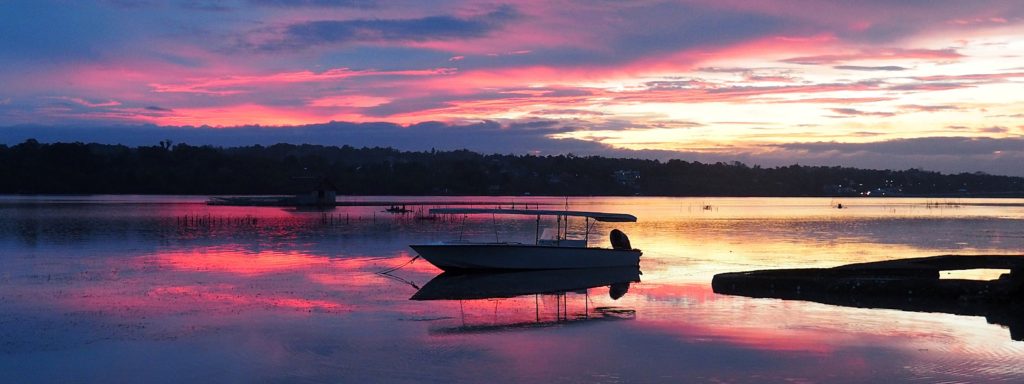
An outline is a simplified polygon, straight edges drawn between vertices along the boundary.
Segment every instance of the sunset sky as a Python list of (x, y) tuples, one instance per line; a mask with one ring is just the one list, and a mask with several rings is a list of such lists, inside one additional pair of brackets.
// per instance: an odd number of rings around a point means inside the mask
[(975, 0), (831, 1), (770, 0), (618, 1), (541, 1), (207, 0), (13, 1), (0, 2), (0, 143), (15, 144), (27, 139), (156, 145), (159, 140), (227, 146), (283, 142), (390, 146), (410, 150), (469, 148), (481, 152), (592, 155), (709, 161), (740, 161), (767, 166), (806, 164), (1024, 175), (1024, 2)]

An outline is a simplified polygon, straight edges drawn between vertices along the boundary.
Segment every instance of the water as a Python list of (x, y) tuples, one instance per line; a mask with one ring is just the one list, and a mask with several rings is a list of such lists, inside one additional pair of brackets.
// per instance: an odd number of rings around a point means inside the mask
[[(713, 293), (709, 282), (715, 273), (773, 268), (828, 267), (847, 263), (944, 254), (1024, 254), (1024, 199), (645, 198), (571, 198), (569, 209), (633, 213), (639, 223), (597, 223), (592, 242), (607, 244), (608, 230), (622, 228), (643, 252), (640, 280), (618, 299), (607, 285), (563, 294), (474, 300), (408, 300), (440, 271), (420, 259), (386, 276), (375, 273), (404, 264), (414, 255), (407, 245), (455, 238), (532, 242), (535, 219), (497, 216), (424, 220), (380, 212), (380, 207), (346, 207), (327, 212), (306, 212), (276, 208), (206, 206), (204, 197), (123, 196), (51, 197), (0, 196), (0, 373), (1, 382), (706, 382), (864, 382), (868, 381), (971, 382), (1020, 382), (1024, 377), (1024, 342), (1012, 340), (1007, 327), (988, 323), (984, 317), (844, 307), (808, 302), (721, 295)], [(501, 201), (564, 208), (563, 198), (469, 198), (486, 203)], [(362, 197), (347, 200), (393, 200), (397, 198)]]

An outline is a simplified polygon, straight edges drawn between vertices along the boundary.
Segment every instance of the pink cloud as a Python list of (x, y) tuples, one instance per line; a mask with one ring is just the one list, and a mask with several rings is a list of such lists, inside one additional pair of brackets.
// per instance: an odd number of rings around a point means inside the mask
[[(948, 21), (952, 24), (967, 26), (990, 25), (997, 25), (1006, 24), (1011, 21), (1004, 17), (978, 17), (971, 19), (958, 18)], [(1015, 21), (1019, 21), (1019, 18), (1015, 18)]]
[(303, 106), (289, 107), (276, 107), (250, 103), (211, 107), (189, 107), (175, 108), (173, 112), (159, 116), (147, 117), (143, 119), (158, 125), (179, 126), (197, 126), (206, 125), (216, 127), (229, 127), (243, 125), (293, 126), (320, 123), (333, 120), (340, 121), (363, 121), (364, 117), (358, 114), (339, 112), (312, 110)]
[(915, 79), (923, 81), (1002, 81), (1014, 78), (1024, 78), (1024, 72), (1009, 72), (1007, 73), (982, 73), (953, 75), (936, 75), (915, 77)]
[(317, 73), (312, 71), (281, 72), (264, 75), (236, 75), (213, 78), (203, 78), (191, 79), (185, 83), (171, 84), (154, 83), (150, 84), (155, 92), (171, 92), (200, 93), (224, 95), (243, 93), (238, 87), (258, 85), (303, 83), (335, 81), (360, 76), (425, 76), (448, 75), (456, 71), (452, 68), (440, 68), (423, 70), (377, 71), (370, 70), (356, 71), (345, 68), (337, 68)]
[[(623, 17), (638, 9), (649, 13), (663, 3), (516, 3), (516, 17), (472, 38), (409, 39), (384, 43), (360, 42), (335, 51), (256, 53), (234, 46), (209, 45), (165, 38), (153, 41), (153, 49), (174, 57), (146, 58), (144, 54), (125, 54), (118, 60), (83, 64), (17, 82), (18, 89), (61, 89), (73, 106), (46, 106), (35, 109), (50, 119), (86, 119), (178, 125), (302, 125), (336, 120), (359, 122), (385, 120), (405, 125), (430, 120), (459, 121), (486, 119), (514, 114), (578, 120), (581, 125), (626, 118), (648, 125), (647, 116), (615, 116), (600, 109), (606, 105), (648, 103), (791, 103), (822, 104), (885, 103), (909, 94), (967, 88), (983, 82), (1016, 79), (1020, 73), (948, 75), (888, 78), (883, 66), (846, 71), (840, 77), (791, 63), (828, 65), (850, 61), (970, 61), (971, 48), (940, 49), (916, 47), (912, 37), (962, 29), (944, 22), (953, 16), (1001, 25), (1019, 22), (1000, 6), (921, 7), (913, 4), (822, 2), (810, 6), (803, 1), (692, 1), (675, 8), (713, 15), (771, 16), (785, 25), (766, 23), (767, 33), (738, 33), (718, 44), (675, 41), (669, 31), (680, 22), (668, 14), (664, 20)], [(494, 11), (491, 5), (465, 4), (447, 9), (429, 7), (383, 8), (370, 11), (308, 10), (257, 18), (269, 31), (313, 20), (370, 20), (369, 13), (382, 20), (410, 20), (439, 15), (468, 20)], [(411, 59), (406, 70), (359, 69), (381, 61), (366, 54), (381, 46), (431, 50), (427, 60)], [(900, 20), (908, 26), (921, 26), (881, 45), (863, 38), (868, 34), (884, 32)], [(857, 116), (882, 116), (881, 107), (900, 112), (950, 110), (910, 106), (856, 107)], [(651, 46), (619, 53), (635, 35), (652, 35)], [(735, 68), (735, 73), (695, 72), (709, 66)], [(241, 39), (246, 32), (258, 37), (260, 30), (232, 30)], [(927, 66), (908, 66), (904, 69), (926, 74)]]
[[(463, 93), (470, 93), (477, 89), (487, 87), (501, 88), (520, 87), (535, 84), (573, 86), (580, 84), (657, 75), (667, 73), (684, 73), (692, 71), (707, 62), (800, 52), (816, 52), (824, 49), (834, 42), (835, 36), (827, 34), (801, 37), (785, 36), (773, 36), (712, 49), (691, 49), (650, 57), (639, 57), (629, 62), (604, 65), (570, 65), (566, 66), (534, 65), (504, 68), (463, 70), (447, 78), (421, 81), (417, 85), (431, 89), (447, 89)], [(790, 77), (782, 75), (770, 75), (750, 74), (752, 81), (794, 81)]]

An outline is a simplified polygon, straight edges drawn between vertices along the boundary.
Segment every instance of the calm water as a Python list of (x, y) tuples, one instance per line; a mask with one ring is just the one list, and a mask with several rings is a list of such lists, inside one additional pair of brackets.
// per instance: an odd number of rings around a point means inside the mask
[[(406, 263), (413, 256), (407, 244), (459, 238), (486, 240), (533, 241), (534, 219), (496, 216), (423, 220), (380, 212), (381, 207), (345, 207), (324, 213), (270, 208), (205, 206), (203, 197), (4, 197), (0, 202), (0, 382), (700, 382), (861, 382), (887, 380), (930, 382), (1021, 382), (1024, 378), (1024, 342), (1011, 340), (1009, 329), (980, 317), (833, 306), (810, 302), (750, 298), (713, 294), (710, 283), (715, 273), (771, 268), (828, 267), (847, 263), (944, 254), (1024, 254), (1024, 199), (960, 199), (572, 198), (569, 209), (634, 213), (639, 223), (600, 223), (593, 230), (603, 245), (610, 228), (622, 228), (643, 251), (640, 282), (614, 288), (601, 286), (564, 293), (487, 299), (410, 301), (410, 296), (441, 272), (420, 259), (386, 276), (376, 273)], [(600, 278), (571, 273), (562, 277), (521, 276), (512, 280), (531, 286)], [(563, 208), (564, 198), (515, 198), (517, 203)], [(508, 283), (474, 282), (501, 291)], [(474, 198), (482, 203), (513, 200), (512, 198)], [(452, 198), (405, 198), (410, 201), (444, 201)], [(462, 282), (438, 279), (458, 291)]]

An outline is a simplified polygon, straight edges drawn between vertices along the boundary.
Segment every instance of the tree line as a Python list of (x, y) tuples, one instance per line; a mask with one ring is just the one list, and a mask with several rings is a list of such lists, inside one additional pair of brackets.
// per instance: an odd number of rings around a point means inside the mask
[(324, 176), (337, 186), (339, 194), (362, 195), (558, 195), (771, 196), (911, 195), (954, 196), (1024, 196), (1024, 178), (973, 173), (945, 174), (915, 169), (901, 170), (873, 170), (844, 167), (805, 166), (761, 167), (738, 163), (705, 163), (676, 160), (667, 161), (564, 155), (550, 156), (482, 154), (465, 150), (443, 151), (400, 151), (392, 148), (279, 144), (223, 148), (162, 141), (158, 145), (133, 147), (91, 143), (41, 143), (31, 139), (14, 146), (0, 145), (0, 193), (41, 194), (293, 194), (309, 187), (298, 179)]

